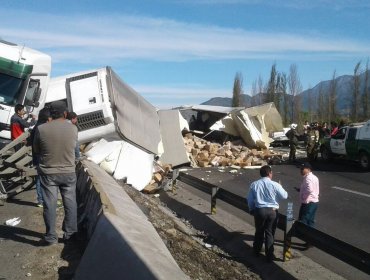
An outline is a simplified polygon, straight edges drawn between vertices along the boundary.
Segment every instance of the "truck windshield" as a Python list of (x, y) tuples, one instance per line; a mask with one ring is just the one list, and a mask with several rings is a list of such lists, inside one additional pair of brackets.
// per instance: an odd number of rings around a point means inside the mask
[(0, 104), (11, 105), (12, 105), (16, 104), (19, 93), (22, 88), (24, 80), (19, 78), (13, 77), (9, 75), (1, 73), (0, 74)]

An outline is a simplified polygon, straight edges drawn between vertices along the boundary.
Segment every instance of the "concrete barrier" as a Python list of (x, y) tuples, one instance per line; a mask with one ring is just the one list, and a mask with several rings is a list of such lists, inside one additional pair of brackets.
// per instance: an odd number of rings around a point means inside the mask
[(77, 190), (79, 210), (79, 226), (86, 230), (89, 242), (80, 263), (76, 271), (74, 279), (189, 279), (180, 269), (153, 226), (144, 214), (115, 180), (97, 165), (89, 161), (85, 161), (77, 167), (78, 178), (77, 183)]

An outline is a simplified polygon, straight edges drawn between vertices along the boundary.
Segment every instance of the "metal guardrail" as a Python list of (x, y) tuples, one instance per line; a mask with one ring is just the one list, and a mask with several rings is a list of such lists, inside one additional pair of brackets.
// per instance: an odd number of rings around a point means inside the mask
[(34, 185), (34, 178), (37, 174), (36, 169), (31, 166), (32, 157), (31, 154), (31, 147), (23, 145), (20, 149), (15, 152), (14, 147), (18, 145), (23, 143), (29, 135), (29, 131), (25, 132), (19, 137), (13, 141), (8, 144), (0, 150), (0, 203), (3, 204), (6, 199), (10, 197), (14, 196), (21, 192), (30, 188)]
[[(331, 236), (314, 228), (308, 226), (298, 221), (288, 220), (286, 215), (279, 213), (277, 227), (284, 231), (284, 261), (290, 258), (291, 237), (294, 236), (303, 240), (336, 258), (341, 260), (350, 265), (370, 275), (370, 254), (360, 249)], [(216, 200), (220, 199), (229, 204), (248, 213), (249, 211), (246, 200), (246, 198), (237, 195), (203, 180), (184, 173), (185, 172), (174, 172), (174, 179), (179, 180), (206, 193), (211, 194), (211, 213), (216, 214)]]

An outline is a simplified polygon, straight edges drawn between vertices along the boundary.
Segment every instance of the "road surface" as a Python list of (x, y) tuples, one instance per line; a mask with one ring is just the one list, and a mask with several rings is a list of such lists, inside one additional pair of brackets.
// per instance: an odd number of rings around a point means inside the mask
[[(320, 178), (320, 203), (316, 218), (316, 228), (341, 240), (370, 253), (370, 225), (369, 221), (370, 205), (370, 172), (362, 172), (357, 165), (351, 162), (338, 161), (333, 163), (326, 163), (319, 161), (313, 164), (314, 173)], [(217, 168), (187, 170), (187, 173), (228, 190), (243, 197), (247, 194), (250, 183), (260, 177), (258, 169), (249, 170), (241, 169), (236, 174), (221, 171)], [(294, 217), (298, 216), (299, 205), (298, 192), (293, 188), (300, 185), (301, 181), (300, 169), (295, 165), (274, 165), (273, 170), (274, 180), (280, 181), (289, 194), (289, 201), (294, 202)], [(368, 279), (368, 275), (339, 261), (317, 249), (313, 248), (303, 253), (317, 262), (347, 279)], [(217, 202), (218, 206), (253, 225), (253, 219), (241, 211), (223, 203)], [(194, 196), (201, 197), (206, 201), (210, 201), (210, 196), (194, 190), (189, 186), (185, 186), (186, 190), (192, 192)], [(281, 203), (280, 213), (285, 213), (287, 202)], [(164, 199), (167, 204), (171, 204), (168, 200)]]

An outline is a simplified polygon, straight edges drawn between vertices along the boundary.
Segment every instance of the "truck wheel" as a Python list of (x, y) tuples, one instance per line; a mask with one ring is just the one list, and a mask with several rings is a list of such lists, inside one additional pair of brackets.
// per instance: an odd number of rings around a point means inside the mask
[(324, 161), (328, 161), (331, 160), (332, 157), (330, 151), (325, 147), (324, 146), (321, 150), (321, 156)]
[(369, 165), (369, 157), (367, 153), (362, 152), (361, 154), (360, 152), (360, 155), (359, 159), (360, 165), (363, 170), (368, 170), (370, 166)]

